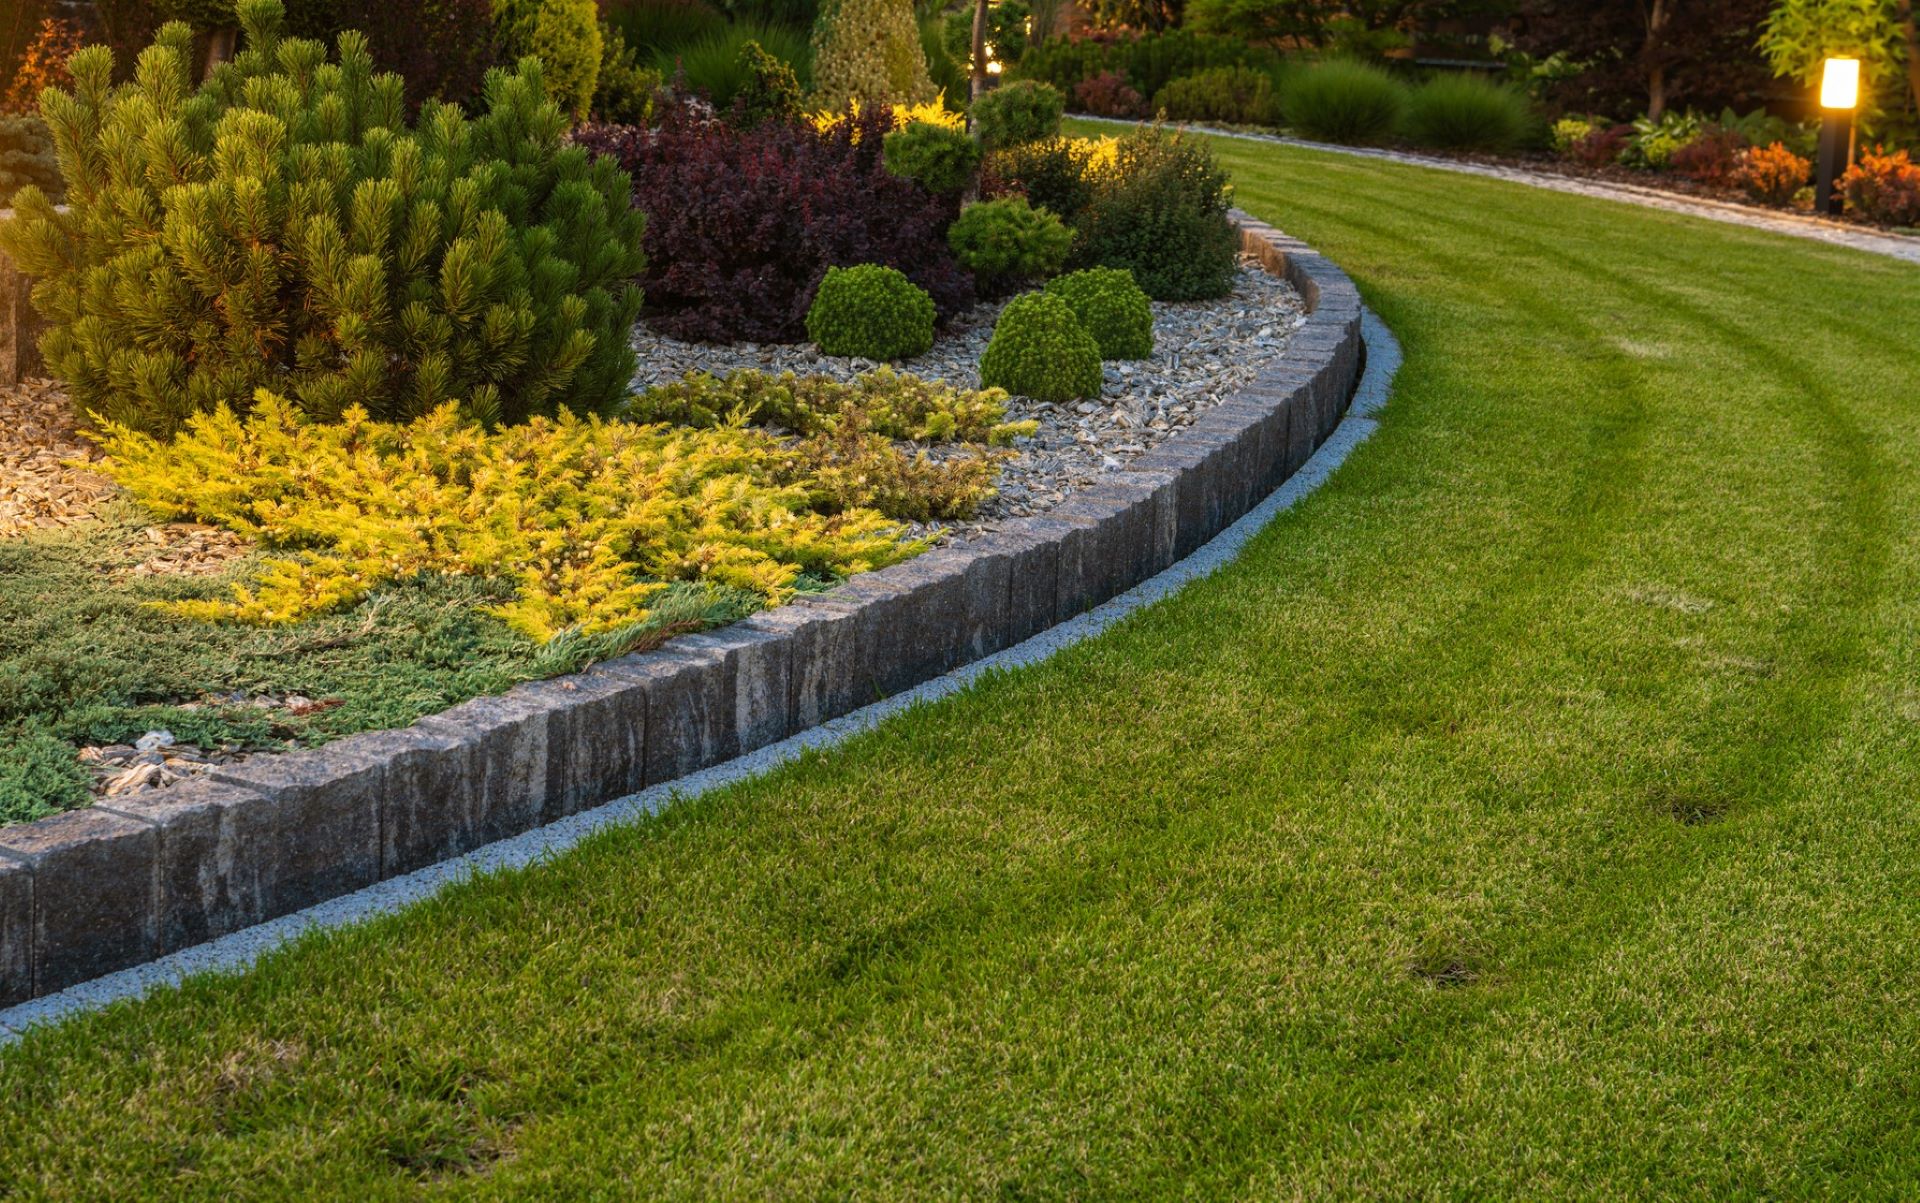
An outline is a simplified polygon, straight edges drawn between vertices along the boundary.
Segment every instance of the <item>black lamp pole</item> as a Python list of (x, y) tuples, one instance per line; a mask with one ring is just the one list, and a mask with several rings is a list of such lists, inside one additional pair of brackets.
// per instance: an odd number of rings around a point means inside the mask
[(1815, 211), (1822, 215), (1834, 215), (1844, 204), (1836, 195), (1837, 185), (1848, 158), (1852, 115), (1850, 111), (1823, 109), (1818, 143), (1815, 179)]

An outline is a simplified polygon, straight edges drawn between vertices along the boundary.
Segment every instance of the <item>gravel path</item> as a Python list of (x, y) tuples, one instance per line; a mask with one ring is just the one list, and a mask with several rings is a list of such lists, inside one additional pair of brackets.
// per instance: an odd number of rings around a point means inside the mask
[[(1920, 264), (1920, 237), (1877, 231), (1804, 214), (1771, 211), (1705, 198), (1684, 196), (1654, 188), (1576, 178), (1518, 167), (1468, 162), (1415, 152), (1344, 146), (1282, 136), (1193, 125), (1193, 129), (1218, 137), (1278, 144), (1356, 157), (1376, 159), (1490, 178), (1548, 190), (1623, 202), (1841, 246)], [(1134, 122), (1076, 114), (1075, 120), (1130, 126)]]
[[(1292, 333), (1305, 318), (1301, 300), (1292, 287), (1246, 259), (1230, 295), (1215, 301), (1154, 304), (1155, 352), (1149, 359), (1104, 363), (1104, 384), (1099, 399), (1054, 405), (1015, 395), (1009, 403), (1007, 421), (1037, 420), (1037, 435), (1017, 441), (1016, 454), (1003, 465), (998, 495), (983, 506), (976, 520), (953, 527), (956, 534), (988, 529), (998, 521), (1042, 513), (1186, 427), (1284, 353)], [(640, 324), (632, 337), (641, 365), (633, 386), (639, 390), (701, 370), (720, 375), (742, 368), (849, 379), (877, 366), (873, 361), (824, 356), (811, 344), (697, 344), (667, 338)], [(965, 388), (978, 388), (978, 364), (1005, 300), (980, 304), (948, 325), (927, 354), (897, 363), (897, 369)]]

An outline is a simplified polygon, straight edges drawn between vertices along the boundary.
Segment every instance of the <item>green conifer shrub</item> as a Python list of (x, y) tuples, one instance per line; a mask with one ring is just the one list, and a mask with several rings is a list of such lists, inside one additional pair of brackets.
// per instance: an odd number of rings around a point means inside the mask
[(539, 58), (543, 64), (542, 78), (548, 96), (575, 120), (584, 119), (592, 108), (605, 49), (596, 0), (494, 0), (494, 8), (507, 62), (529, 54)]
[(948, 242), (956, 257), (989, 287), (1005, 287), (1018, 282), (1043, 279), (1060, 271), (1072, 247), (1073, 234), (1057, 216), (1045, 209), (1032, 207), (1026, 197), (1017, 195), (968, 205), (948, 230)]
[(982, 387), (999, 388), (1051, 404), (1099, 395), (1103, 379), (1099, 346), (1064, 299), (1042, 292), (1018, 296), (1003, 309), (979, 366)]
[(1053, 137), (1059, 133), (1065, 102), (1062, 94), (1049, 85), (1031, 80), (1023, 80), (1004, 84), (982, 95), (968, 111), (975, 133), (985, 148), (995, 150)]
[(628, 45), (619, 27), (602, 22), (603, 55), (592, 106), (592, 116), (596, 121), (624, 125), (646, 125), (651, 123), (656, 97), (662, 81), (659, 73), (640, 64), (637, 49)]
[(171, 23), (141, 56), (133, 82), (113, 87), (111, 52), (94, 46), (74, 57), (75, 93), (50, 92), (43, 107), (67, 172), (69, 211), (59, 213), (37, 188), (21, 191), (15, 220), (0, 227), (0, 245), (36, 278), (34, 303), (51, 324), (40, 347), (81, 411), (160, 436), (224, 402), (244, 412), (258, 387), (274, 389), (323, 422), (358, 404), (381, 420), (409, 420), (452, 400), (482, 420), (512, 422), (560, 409), (608, 411), (623, 401), (635, 361), (626, 335), (638, 311), (643, 219), (629, 207), (630, 181), (615, 163), (564, 144), (565, 118), (544, 95), (538, 62), (487, 76), (485, 113), (470, 121), (457, 106), (430, 102), (408, 128), (400, 77), (374, 74), (363, 37), (343, 33), (335, 63), (318, 42), (278, 37), (279, 0), (242, 0), (247, 48), (196, 89), (191, 83), (190, 29)]
[(799, 120), (804, 114), (801, 88), (796, 74), (791, 65), (766, 50), (758, 41), (749, 40), (741, 46), (738, 58), (745, 77), (727, 118), (741, 128), (751, 129), (771, 121), (784, 123)]
[(810, 107), (831, 112), (845, 111), (850, 105), (917, 105), (932, 101), (938, 94), (930, 75), (910, 0), (830, 0), (823, 4), (813, 34), (813, 91)]
[(896, 269), (873, 263), (844, 268), (828, 268), (805, 318), (807, 332), (825, 354), (887, 361), (923, 354), (932, 346), (936, 310), (931, 296)]
[(1114, 268), (1089, 268), (1051, 279), (1044, 291), (1065, 301), (1098, 344), (1102, 360), (1147, 358), (1152, 355), (1154, 344), (1153, 321), (1149, 298), (1138, 286), (1129, 270)]
[(916, 181), (929, 191), (941, 195), (960, 193), (972, 182), (981, 157), (979, 145), (963, 131), (917, 120), (888, 134), (884, 141), (884, 160), (887, 170), (896, 175)]
[(1077, 218), (1076, 260), (1083, 265), (1127, 268), (1147, 295), (1158, 300), (1195, 300), (1223, 296), (1232, 288), (1240, 240), (1227, 216), (1231, 193), (1226, 173), (1214, 162), (1204, 142), (1154, 127), (1138, 129), (1117, 140), (1113, 162), (1099, 172), (1090, 204)]

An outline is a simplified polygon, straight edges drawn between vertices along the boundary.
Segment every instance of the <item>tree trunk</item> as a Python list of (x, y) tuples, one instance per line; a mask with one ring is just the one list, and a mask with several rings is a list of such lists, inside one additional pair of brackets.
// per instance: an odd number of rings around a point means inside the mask
[(973, 23), (971, 46), (971, 76), (970, 95), (975, 101), (987, 90), (986, 54), (985, 49), (989, 7), (988, 0), (976, 0)]
[(1667, 100), (1667, 80), (1662, 55), (1666, 27), (1671, 15), (1668, 0), (1652, 0), (1646, 23), (1646, 38), (1642, 52), (1644, 61), (1648, 63), (1648, 116), (1650, 120), (1658, 121), (1665, 111)]

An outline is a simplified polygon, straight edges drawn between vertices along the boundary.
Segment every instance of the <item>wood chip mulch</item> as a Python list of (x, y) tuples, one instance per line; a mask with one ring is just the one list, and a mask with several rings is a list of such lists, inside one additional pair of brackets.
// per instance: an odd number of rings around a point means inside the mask
[[(0, 538), (90, 522), (100, 517), (102, 508), (122, 494), (117, 484), (85, 466), (101, 459), (103, 454), (78, 432), (67, 396), (56, 380), (36, 379), (0, 391)], [(249, 541), (231, 531), (195, 523), (159, 523), (135, 532), (128, 550), (140, 559), (119, 575), (136, 578), (160, 575), (211, 575), (222, 571), (253, 548)]]

